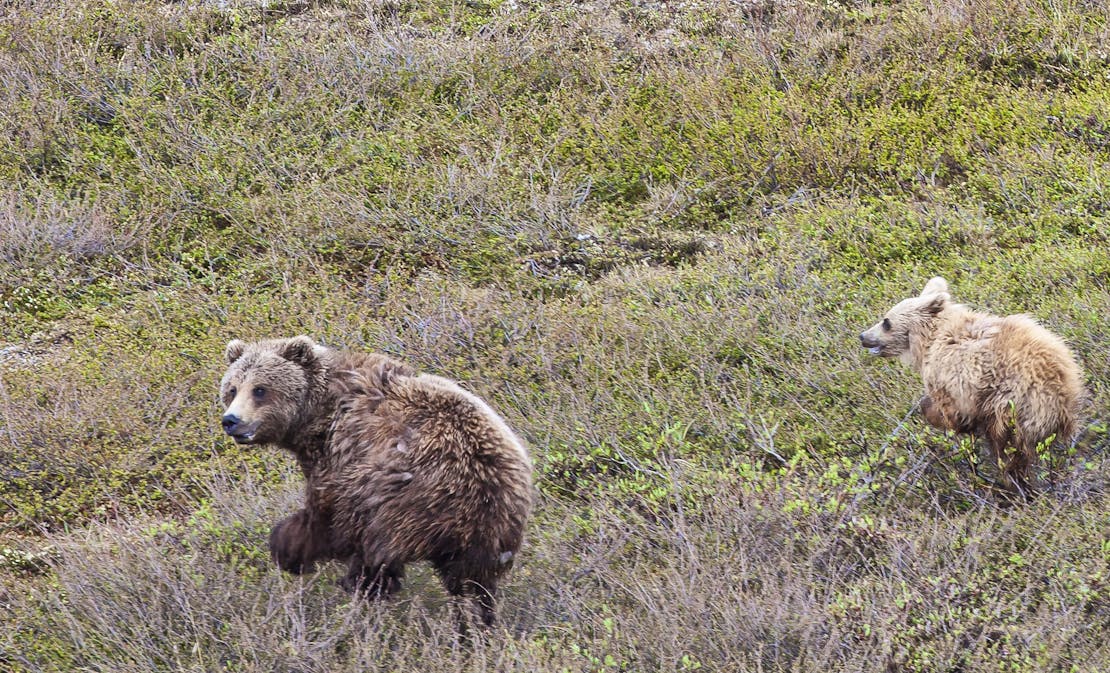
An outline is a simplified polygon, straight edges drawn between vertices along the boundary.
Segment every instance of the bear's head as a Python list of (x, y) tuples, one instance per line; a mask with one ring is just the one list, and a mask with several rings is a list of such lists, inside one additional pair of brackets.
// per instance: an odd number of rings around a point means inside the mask
[(947, 283), (943, 278), (935, 277), (930, 279), (919, 296), (903, 300), (888, 311), (880, 322), (860, 334), (861, 343), (871, 354), (886, 357), (898, 357), (908, 364), (913, 365), (912, 345), (915, 335), (921, 334), (931, 321), (949, 304), (950, 299)]
[(225, 353), (229, 367), (221, 380), (220, 395), (225, 408), (222, 420), (223, 430), (239, 444), (279, 443), (293, 429), (323, 367), (322, 359), (328, 351), (305, 335), (291, 338), (260, 341), (249, 344), (238, 339), (228, 342)]

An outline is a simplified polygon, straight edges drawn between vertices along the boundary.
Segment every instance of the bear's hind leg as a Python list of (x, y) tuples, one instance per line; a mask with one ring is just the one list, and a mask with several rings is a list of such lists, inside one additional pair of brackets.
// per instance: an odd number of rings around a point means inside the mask
[(1031, 462), (1029, 449), (1016, 440), (1013, 420), (1002, 415), (994, 420), (987, 432), (992, 454), (999, 468), (1004, 486), (1013, 494), (1028, 498), (1035, 494), (1029, 479)]
[(433, 561), (448, 593), (461, 600), (462, 604), (457, 604), (459, 623), (458, 627), (461, 634), (466, 635), (470, 622), (476, 618), (480, 624), (490, 628), (496, 621), (495, 598), (497, 587), (497, 575), (487, 568), (456, 561), (439, 562)]

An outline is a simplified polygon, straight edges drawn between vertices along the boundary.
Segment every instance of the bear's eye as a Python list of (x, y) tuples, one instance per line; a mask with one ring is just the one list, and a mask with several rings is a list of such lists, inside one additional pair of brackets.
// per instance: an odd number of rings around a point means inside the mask
[(266, 391), (264, 388), (259, 386), (252, 389), (252, 395), (257, 399), (261, 399), (265, 397)]
[(888, 318), (884, 318), (882, 322), (882, 329), (885, 331), (890, 331), (892, 327), (891, 322)]
[(229, 399), (234, 399), (237, 395), (237, 389), (238, 388), (232, 387), (228, 389), (227, 395)]

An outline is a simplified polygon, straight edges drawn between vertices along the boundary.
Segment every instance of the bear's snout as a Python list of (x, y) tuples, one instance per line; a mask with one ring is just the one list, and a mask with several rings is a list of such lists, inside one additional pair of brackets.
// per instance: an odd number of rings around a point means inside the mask
[(867, 349), (873, 355), (877, 355), (881, 354), (882, 348), (882, 344), (880, 340), (870, 334), (871, 330), (868, 330), (863, 332), (859, 335), (862, 346)]
[(222, 416), (221, 423), (225, 432), (230, 435), (234, 435), (236, 430), (243, 420), (236, 415), (228, 413)]
[(237, 415), (233, 413), (226, 413), (221, 419), (221, 424), (226, 434), (230, 436), (238, 443), (251, 443), (254, 439), (257, 423), (246, 423)]

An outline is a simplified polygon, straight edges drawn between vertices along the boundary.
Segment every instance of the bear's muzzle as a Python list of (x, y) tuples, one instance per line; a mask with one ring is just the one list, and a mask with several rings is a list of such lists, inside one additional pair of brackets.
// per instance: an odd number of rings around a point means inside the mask
[(245, 424), (239, 416), (231, 413), (227, 413), (221, 417), (221, 424), (226, 434), (230, 436), (238, 443), (248, 443), (253, 440), (254, 434), (256, 429), (255, 424)]
[(863, 332), (859, 335), (862, 346), (868, 349), (868, 352), (872, 355), (881, 355), (882, 344), (879, 340), (868, 333), (872, 330), (868, 330)]

